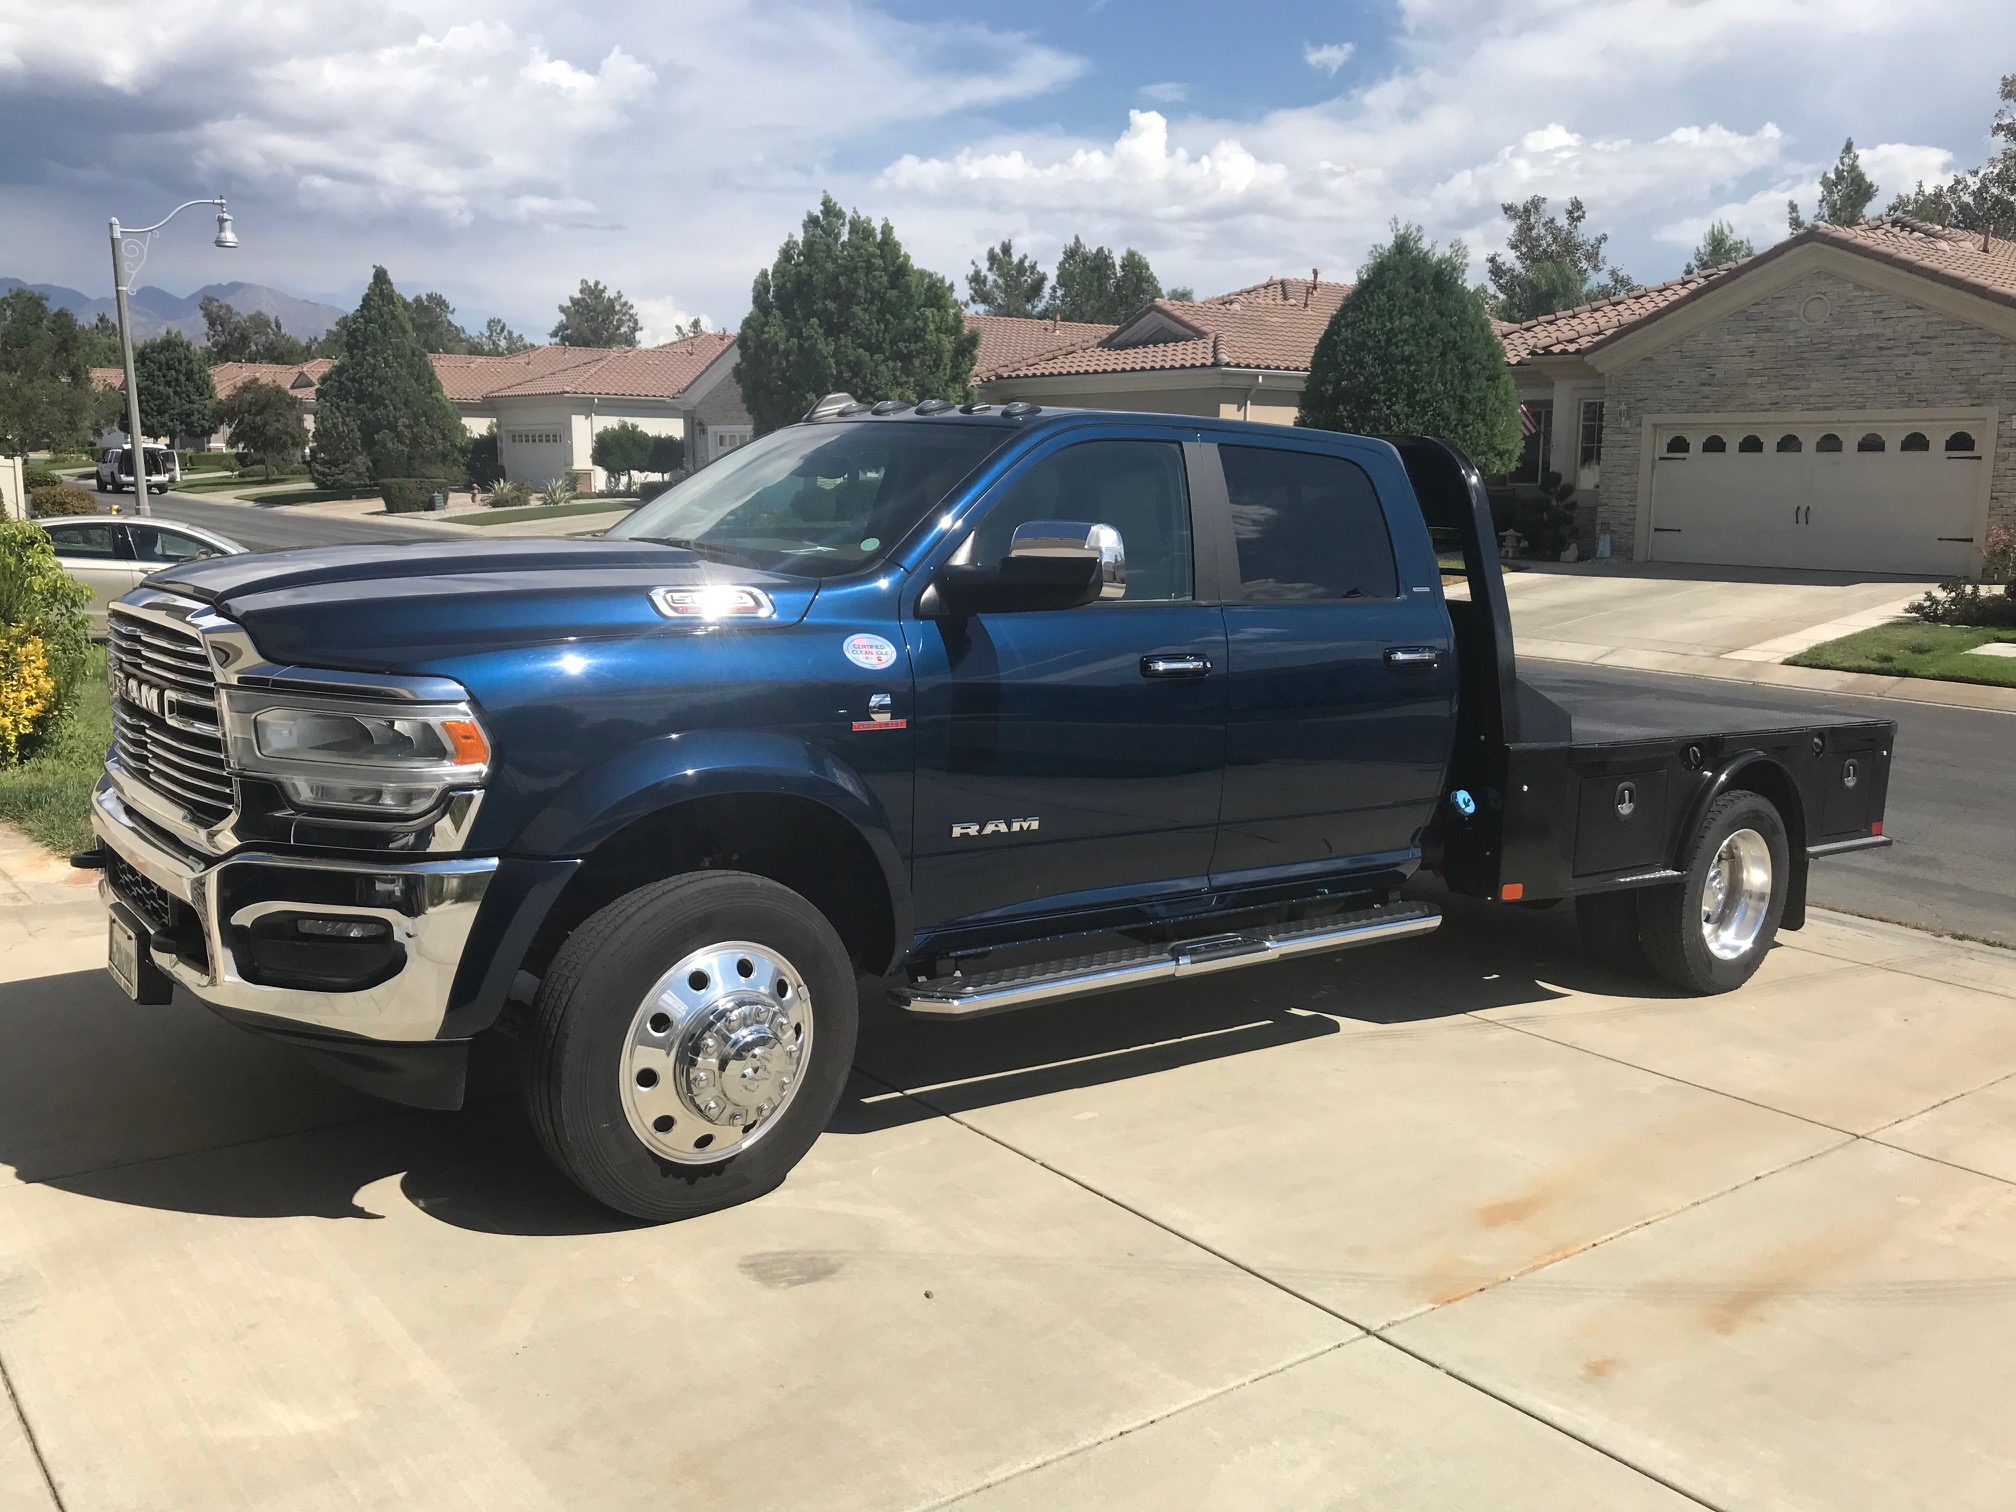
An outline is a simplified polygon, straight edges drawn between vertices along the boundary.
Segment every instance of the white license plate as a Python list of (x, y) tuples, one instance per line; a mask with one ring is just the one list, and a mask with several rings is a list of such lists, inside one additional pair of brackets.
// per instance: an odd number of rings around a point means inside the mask
[(115, 913), (109, 919), (108, 971), (120, 988), (132, 999), (139, 1001), (140, 945), (138, 933)]

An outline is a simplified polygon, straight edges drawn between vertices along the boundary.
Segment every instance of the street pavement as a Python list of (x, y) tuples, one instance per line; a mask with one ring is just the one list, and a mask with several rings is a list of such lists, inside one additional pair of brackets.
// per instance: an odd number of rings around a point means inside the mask
[(128, 1004), (104, 977), (102, 924), (63, 920), (0, 953), (0, 1497), (7, 1512), (737, 1508), (749, 1511), (1363, 1508), (1397, 1512), (1781, 1508), (1833, 1512), (2002, 1512), (2016, 1483), (2016, 987), (2016, 955), (1822, 914), (1733, 996), (1687, 1000), (1583, 962), (1568, 913), (1460, 907), (1432, 938), (953, 1025), (871, 1011), (851, 1085), (827, 1136), (777, 1193), (679, 1226), (637, 1227), (591, 1206), (549, 1172), (508, 1101), (453, 1115), (403, 1112), (349, 1093), (182, 998), (165, 1009)]
[(242, 502), (222, 503), (174, 492), (154, 498), (150, 505), (155, 514), (213, 530), (257, 552), (297, 547), (382, 542), (440, 541), (439, 529), (370, 520), (334, 518), (286, 506), (266, 506)]
[(1897, 842), (1890, 847), (1814, 863), (1809, 896), (1817, 905), (2016, 947), (2016, 782), (2012, 782), (2011, 751), (2016, 738), (2016, 714), (1774, 687), (1759, 687), (1693, 677), (1521, 658), (1520, 675), (1564, 704), (1602, 707), (1625, 718), (1636, 710), (1700, 708), (1711, 725), (1726, 717), (1712, 711), (1735, 709), (1897, 720), (1899, 728), (1888, 798), (1886, 832)]

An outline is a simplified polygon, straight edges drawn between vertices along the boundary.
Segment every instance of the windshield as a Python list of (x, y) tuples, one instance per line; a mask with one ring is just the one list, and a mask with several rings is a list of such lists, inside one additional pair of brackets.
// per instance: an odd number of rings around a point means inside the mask
[(962, 479), (1015, 433), (1007, 427), (973, 423), (863, 422), (788, 427), (731, 453), (635, 511), (607, 535), (677, 544), (718, 560), (785, 573), (831, 578), (860, 570), (887, 555)]

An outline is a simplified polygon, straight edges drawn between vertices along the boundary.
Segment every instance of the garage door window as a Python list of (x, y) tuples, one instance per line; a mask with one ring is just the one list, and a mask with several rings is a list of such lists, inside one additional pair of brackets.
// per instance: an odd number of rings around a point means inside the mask
[(1899, 450), (1905, 452), (1929, 452), (1929, 438), (1923, 433), (1914, 431), (1904, 437), (1899, 446)]
[(1883, 437), (1879, 433), (1871, 432), (1865, 434), (1858, 440), (1857, 451), (1866, 453), (1881, 452), (1885, 450), (1886, 444)]
[(1667, 442), (1665, 450), (1668, 455), (1686, 455), (1690, 450), (1690, 443), (1686, 437), (1676, 435)]
[(1833, 433), (1826, 433), (1819, 438), (1815, 447), (1816, 452), (1833, 453), (1840, 453), (1843, 449), (1843, 445), (1840, 435)]
[(1776, 444), (1776, 450), (1781, 453), (1792, 452), (1798, 452), (1802, 450), (1802, 441), (1797, 435), (1788, 433), (1780, 437)]
[(1967, 432), (1955, 432), (1948, 436), (1944, 444), (1944, 450), (1948, 453), (1974, 453), (1976, 449), (1974, 438)]
[(1743, 437), (1739, 443), (1738, 448), (1739, 453), (1760, 453), (1764, 450), (1762, 439), (1757, 435), (1751, 434)]
[(1712, 453), (1719, 454), (1726, 453), (1727, 449), (1726, 441), (1718, 434), (1711, 434), (1702, 441), (1701, 450), (1704, 454)]

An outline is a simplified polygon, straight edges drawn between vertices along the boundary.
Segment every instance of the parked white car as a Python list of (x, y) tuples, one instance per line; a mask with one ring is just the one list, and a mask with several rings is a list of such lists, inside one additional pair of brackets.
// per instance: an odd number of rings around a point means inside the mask
[(125, 516), (104, 515), (55, 518), (39, 521), (53, 545), (61, 567), (92, 590), (91, 617), (95, 631), (105, 631), (108, 605), (138, 585), (146, 576), (169, 565), (203, 557), (243, 554), (249, 549), (222, 535), (187, 524)]
[[(101, 493), (133, 490), (132, 456), (130, 447), (111, 447), (101, 451), (96, 468), (96, 488)], [(181, 481), (179, 457), (173, 448), (150, 444), (144, 447), (148, 486), (152, 492), (164, 493)]]

